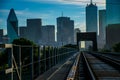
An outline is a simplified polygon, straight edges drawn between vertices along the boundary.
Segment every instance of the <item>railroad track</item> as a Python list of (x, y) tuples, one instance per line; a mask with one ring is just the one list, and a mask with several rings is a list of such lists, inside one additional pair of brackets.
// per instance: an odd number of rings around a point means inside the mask
[[(68, 77), (67, 76), (67, 80), (120, 80), (120, 70), (119, 72), (120, 65), (119, 60), (117, 60), (111, 57), (104, 55), (100, 55), (96, 53), (82, 52), (79, 57), (79, 61), (73, 62), (76, 63), (77, 62), (76, 66), (74, 63), (74, 65), (72, 65), (77, 67), (77, 69), (76, 70), (72, 70), (76, 72), (71, 72), (68, 74), (73, 73), (74, 73), (74, 76)], [(72, 67), (71, 70), (73, 69)], [(76, 60), (78, 60), (77, 58)]]

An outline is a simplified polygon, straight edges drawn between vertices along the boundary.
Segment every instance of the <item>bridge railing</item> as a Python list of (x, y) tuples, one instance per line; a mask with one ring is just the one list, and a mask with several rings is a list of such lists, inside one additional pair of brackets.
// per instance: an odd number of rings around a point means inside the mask
[(76, 51), (76, 49), (63, 47), (59, 48), (58, 47), (44, 46), (31, 46), (25, 45), (27, 46), (23, 45), (25, 46), (17, 45), (10, 45), (2, 44), (4, 45), (0, 45), (1, 49), (1, 53), (0, 54), (4, 55), (4, 58), (0, 57), (0, 61), (3, 60), (5, 60), (5, 62), (0, 62), (0, 80), (27, 80), (25, 79), (30, 80), (34, 80), (34, 78), (35, 78), (42, 74), (48, 70), (52, 67), (68, 58), (72, 55), (74, 54), (72, 53)]

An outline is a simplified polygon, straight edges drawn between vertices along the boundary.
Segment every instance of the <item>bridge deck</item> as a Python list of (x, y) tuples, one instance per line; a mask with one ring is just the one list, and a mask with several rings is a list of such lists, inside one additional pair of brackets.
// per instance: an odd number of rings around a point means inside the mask
[(45, 73), (41, 75), (36, 79), (34, 80), (65, 80), (70, 70), (70, 69), (72, 66), (76, 56), (69, 58), (66, 62), (59, 64), (55, 66), (49, 70), (45, 72)]

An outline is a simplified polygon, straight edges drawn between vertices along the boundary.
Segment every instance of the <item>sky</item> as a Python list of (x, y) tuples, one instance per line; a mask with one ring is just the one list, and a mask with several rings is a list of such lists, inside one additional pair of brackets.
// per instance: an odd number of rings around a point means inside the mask
[[(90, 3), (90, 0), (0, 0), (0, 29), (4, 29), (4, 34), (5, 34), (8, 32), (6, 31), (7, 27), (7, 19), (9, 12), (11, 8), (14, 8), (16, 15), (18, 19), (18, 23), (19, 27), (22, 26), (26, 26), (26, 19), (41, 18), (42, 20), (42, 25), (55, 25), (56, 28), (56, 18), (62, 16), (62, 12), (64, 17), (70, 17), (72, 21), (73, 20), (74, 20), (74, 24), (75, 28), (80, 28), (80, 30), (84, 32), (85, 30), (85, 9), (86, 5)], [(105, 0), (93, 0), (93, 3), (97, 5), (99, 10), (101, 9), (105, 9)]]

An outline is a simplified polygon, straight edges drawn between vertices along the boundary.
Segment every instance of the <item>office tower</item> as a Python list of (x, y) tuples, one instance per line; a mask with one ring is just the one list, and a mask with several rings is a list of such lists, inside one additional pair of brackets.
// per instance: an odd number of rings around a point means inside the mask
[(106, 10), (99, 10), (99, 30), (98, 43), (98, 48), (103, 48), (105, 46), (105, 42), (106, 38), (105, 37), (106, 33), (105, 28), (106, 30)]
[(47, 26), (42, 26), (41, 29), (42, 34), (41, 32), (42, 36), (41, 34), (42, 38), (43, 39), (41, 39), (43, 44), (46, 45), (53, 45), (55, 42), (55, 26), (53, 25), (45, 25)]
[(0, 43), (3, 43), (3, 29), (0, 29)]
[(26, 26), (20, 26), (19, 29), (20, 37), (22, 38), (26, 38), (30, 35), (26, 32), (29, 32), (26, 30), (28, 30)]
[(120, 42), (120, 34), (119, 36), (120, 32), (120, 24), (110, 24), (112, 25), (108, 25), (108, 27), (106, 29), (106, 44), (108, 49), (111, 49), (113, 45)]
[(97, 26), (98, 28), (97, 23), (98, 20), (97, 19), (97, 13), (98, 9), (95, 3), (94, 5), (92, 2), (92, 0), (91, 0), (90, 4), (86, 6), (86, 32), (97, 32)]
[(74, 42), (76, 45), (77, 41), (77, 33), (80, 33), (81, 32), (79, 28), (75, 28), (74, 31)]
[(61, 16), (63, 17), (58, 17), (57, 20), (57, 42), (61, 44), (59, 45), (72, 44), (74, 41), (74, 21), (69, 19), (71, 18), (69, 17), (65, 17)]
[[(95, 3), (94, 5), (92, 2), (92, 0), (91, 1), (89, 5), (87, 3), (86, 10), (86, 32), (97, 32), (98, 25), (97, 21), (98, 21), (97, 17), (98, 19), (97, 15), (99, 15), (97, 13), (98, 9)], [(91, 44), (93, 43), (89, 41), (86, 41), (85, 44), (86, 49), (87, 49), (91, 46), (93, 46)]]
[(18, 20), (14, 11), (14, 9), (11, 9), (8, 16), (7, 21), (7, 32), (9, 40), (9, 44), (10, 43), (15, 39), (18, 38)]
[(106, 9), (107, 21), (107, 25), (112, 24), (119, 24), (120, 22), (120, 0), (106, 0)]
[(38, 43), (41, 38), (41, 28), (42, 24), (41, 19), (27, 19), (27, 38), (31, 40), (36, 43)]

